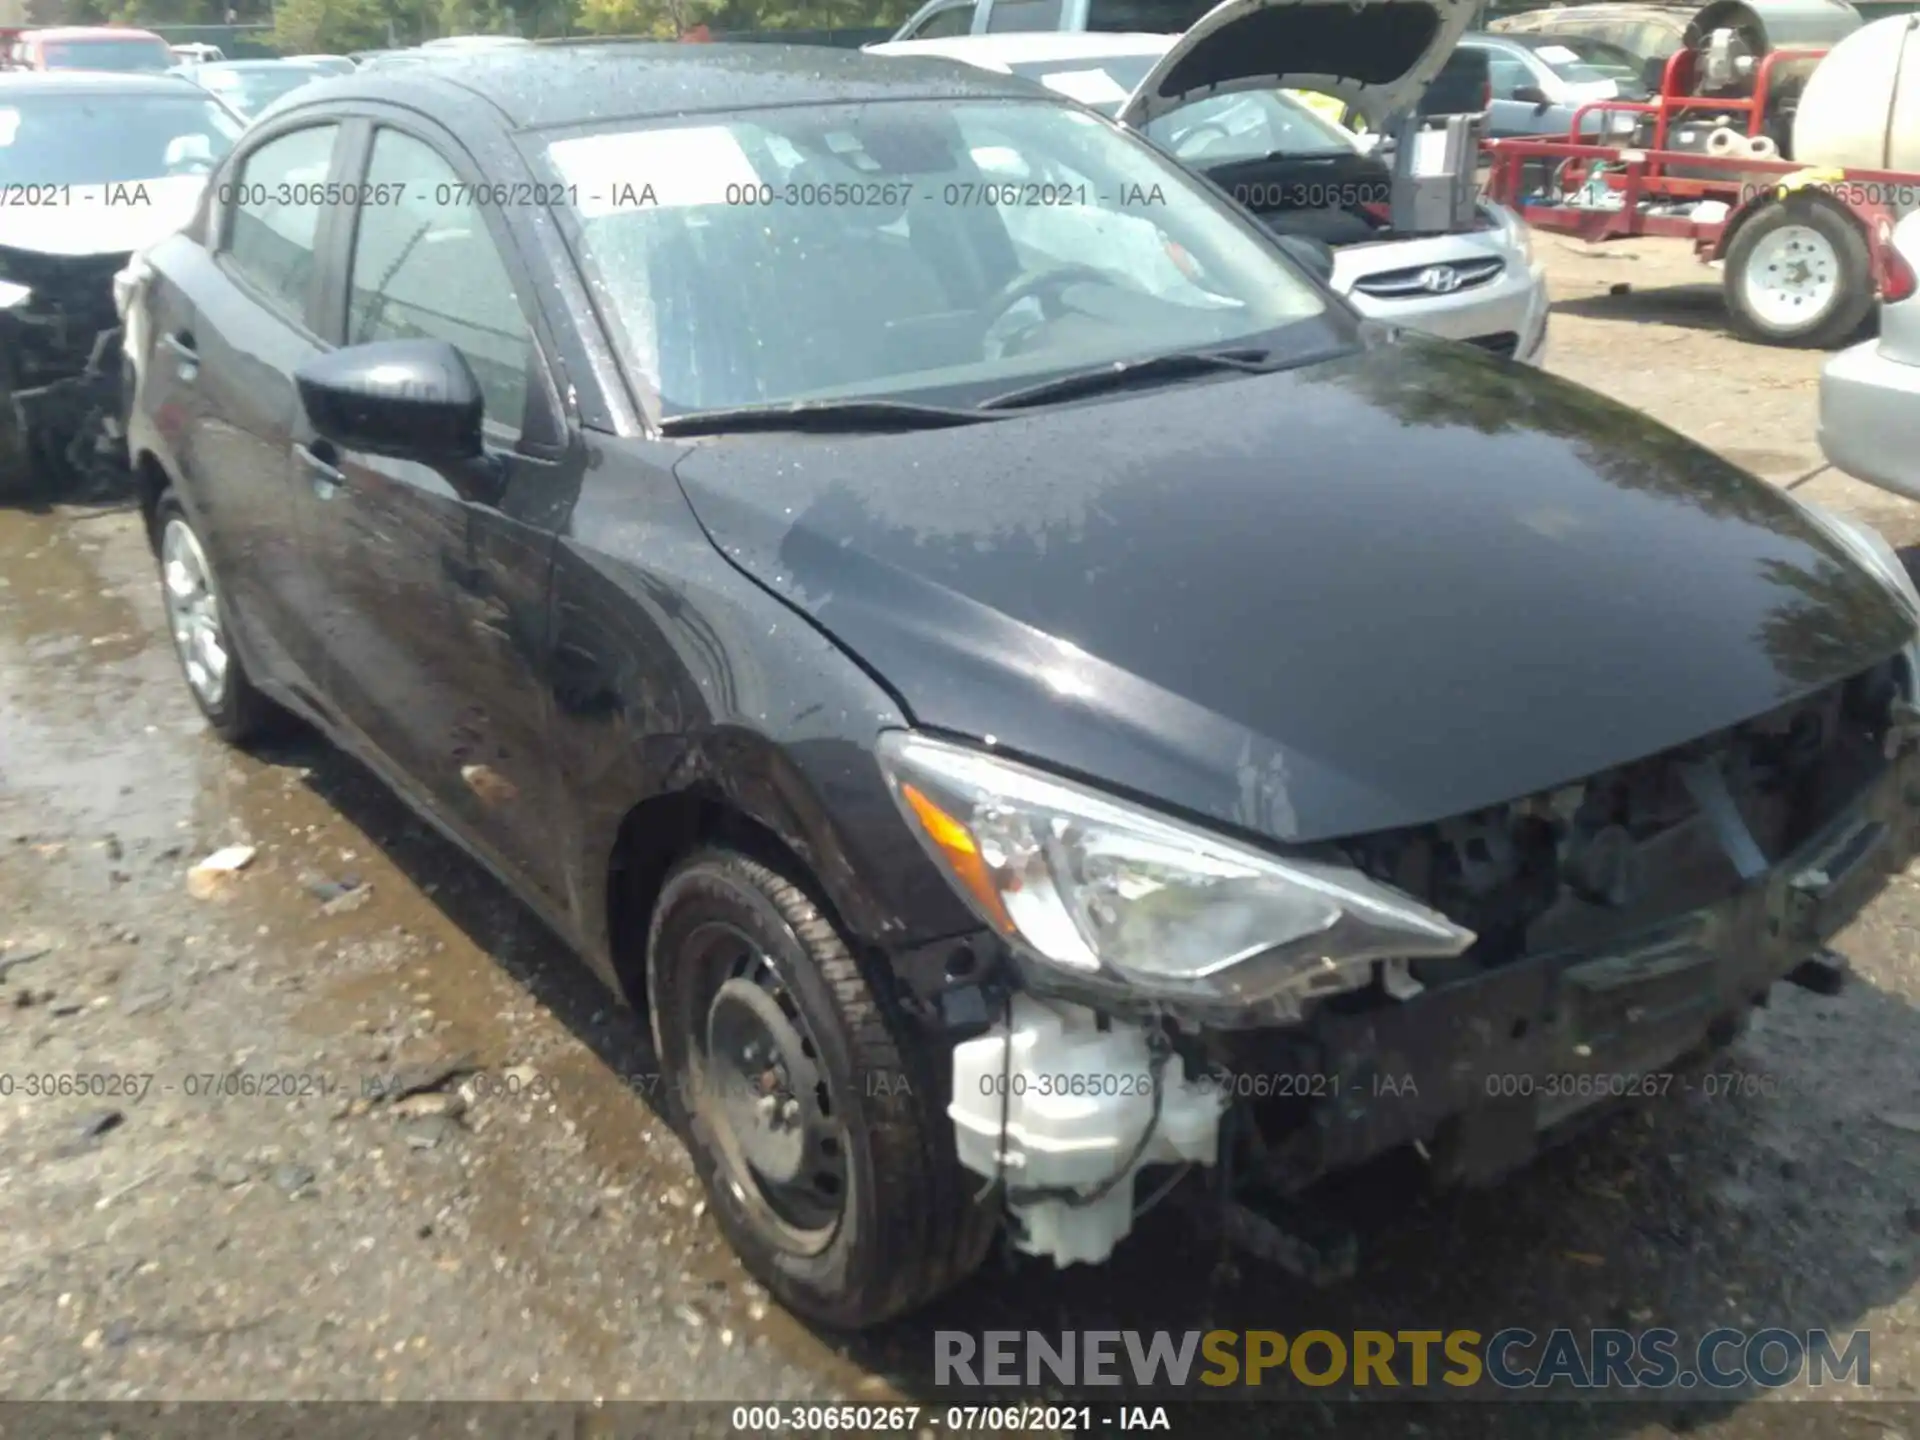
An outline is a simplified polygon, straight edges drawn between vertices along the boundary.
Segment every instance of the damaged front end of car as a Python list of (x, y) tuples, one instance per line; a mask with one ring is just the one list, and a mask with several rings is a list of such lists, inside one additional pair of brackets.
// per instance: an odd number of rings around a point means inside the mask
[[(1826, 991), (1841, 977), (1824, 944), (1913, 859), (1920, 839), (1920, 714), (1912, 649), (1733, 727), (1559, 787), (1467, 813), (1285, 856), (1169, 820), (975, 748), (903, 734), (884, 748), (895, 794), (914, 828), (993, 933), (932, 950), (908, 982), (938, 1005), (955, 1043), (950, 1111), (962, 1164), (1001, 1188), (1016, 1245), (1063, 1263), (1104, 1261), (1140, 1214), (1195, 1166), (1204, 1169), (1226, 1235), (1314, 1282), (1350, 1275), (1358, 1257), (1353, 1233), (1310, 1203), (1313, 1182), (1397, 1149), (1416, 1148), (1440, 1184), (1489, 1182), (1527, 1163), (1539, 1150), (1733, 1040), (1779, 979)], [(1141, 1171), (1173, 1166), (1142, 1204)]]
[(115, 305), (114, 276), (128, 263), (127, 254), (57, 255), (0, 246), (0, 491), (17, 495), (74, 492), (124, 462), (121, 430), (122, 372), (121, 320)]

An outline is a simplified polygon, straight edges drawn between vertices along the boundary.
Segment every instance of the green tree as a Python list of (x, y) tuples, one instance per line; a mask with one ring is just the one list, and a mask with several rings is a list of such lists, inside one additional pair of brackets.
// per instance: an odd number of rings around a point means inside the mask
[(437, 13), (438, 34), (446, 35), (483, 34), (510, 34), (519, 32), (514, 8), (504, 0), (438, 0)]
[(273, 44), (282, 54), (339, 53), (383, 46), (387, 43), (387, 14), (381, 0), (282, 0), (275, 16)]
[(713, 7), (708, 0), (582, 0), (579, 15), (580, 27), (592, 34), (619, 35), (665, 39), (672, 39), (708, 19)]

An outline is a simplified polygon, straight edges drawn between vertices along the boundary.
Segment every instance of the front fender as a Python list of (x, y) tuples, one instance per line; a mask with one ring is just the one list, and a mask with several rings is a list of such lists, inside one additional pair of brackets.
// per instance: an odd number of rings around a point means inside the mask
[(897, 700), (814, 625), (746, 577), (718, 553), (688, 513), (677, 491), (621, 488), (618, 515), (595, 499), (590, 485), (576, 508), (572, 536), (594, 536), (592, 546), (563, 536), (555, 566), (553, 733), (564, 824), (572, 830), (569, 905), (590, 957), (607, 973), (615, 973), (609, 905), (612, 865), (630, 819), (681, 812), (674, 800), (712, 801), (774, 836), (803, 865), (854, 940), (889, 951), (972, 928), (975, 922), (911, 834), (893, 801), (873, 748), (880, 732), (909, 723)]

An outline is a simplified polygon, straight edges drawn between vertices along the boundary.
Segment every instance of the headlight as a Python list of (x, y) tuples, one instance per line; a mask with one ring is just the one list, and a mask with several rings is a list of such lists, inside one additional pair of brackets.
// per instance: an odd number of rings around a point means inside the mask
[(1917, 630), (1906, 649), (1910, 685), (1917, 692), (1909, 698), (1920, 700), (1920, 591), (1906, 567), (1885, 537), (1871, 525), (1839, 514), (1811, 501), (1797, 500), (1803, 511), (1864, 567), (1881, 579), (1901, 597)]
[(1534, 256), (1531, 228), (1518, 213), (1504, 206), (1488, 202), (1486, 207), (1501, 227), (1509, 245), (1520, 255), (1523, 266), (1531, 266)]
[(1873, 572), (1901, 596), (1916, 621), (1920, 625), (1920, 592), (1906, 567), (1885, 537), (1871, 525), (1839, 514), (1813, 502), (1801, 500), (1799, 504), (1828, 534), (1866, 568)]
[(1367, 982), (1374, 960), (1458, 955), (1475, 935), (1338, 861), (1272, 855), (977, 749), (892, 731), (879, 744), (883, 766), (910, 826), (980, 918), (1029, 957), (1062, 972), (1121, 981), (1142, 994), (1257, 1003), (1290, 992), (1351, 989)]
[(0, 280), (0, 310), (11, 309), (24, 304), (31, 296), (30, 288), (10, 281)]

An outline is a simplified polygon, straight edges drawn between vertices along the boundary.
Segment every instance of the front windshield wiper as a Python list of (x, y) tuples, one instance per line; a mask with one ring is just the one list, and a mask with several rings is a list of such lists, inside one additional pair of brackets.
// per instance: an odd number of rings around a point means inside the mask
[(999, 418), (974, 410), (892, 400), (861, 399), (841, 401), (817, 401), (742, 406), (692, 411), (663, 418), (658, 427), (662, 435), (679, 436), (754, 431), (806, 431), (822, 433), (866, 433), (945, 428)]
[(1272, 351), (1258, 347), (1238, 347), (1225, 349), (1171, 352), (1128, 361), (1120, 361), (1059, 377), (998, 395), (981, 402), (980, 410), (1014, 410), (1123, 389), (1131, 384), (1176, 379), (1226, 370), (1259, 374), (1276, 368)]

